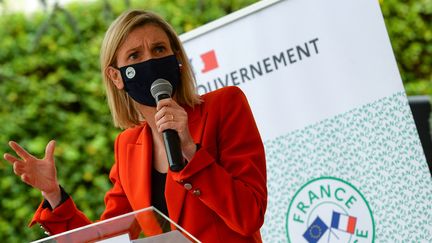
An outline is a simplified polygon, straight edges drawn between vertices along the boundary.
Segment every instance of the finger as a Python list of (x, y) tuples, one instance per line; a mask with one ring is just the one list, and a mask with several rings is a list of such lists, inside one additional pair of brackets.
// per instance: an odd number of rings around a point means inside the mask
[(22, 181), (26, 183), (27, 184), (31, 185), (30, 181), (30, 177), (26, 174), (25, 173), (20, 176)]
[(19, 176), (25, 172), (25, 166), (23, 164), (15, 163), (13, 165), (13, 170), (15, 174)]
[(45, 152), (45, 156), (44, 159), (50, 159), (50, 161), (53, 161), (54, 154), (55, 148), (55, 144), (56, 144), (55, 140), (52, 140), (47, 144)]
[(9, 145), (24, 161), (31, 159), (34, 159), (34, 157), (30, 154), (18, 144), (15, 142), (10, 140)]
[(157, 105), (156, 109), (159, 111), (160, 110), (164, 107), (167, 106), (171, 106), (173, 102), (174, 101), (170, 98), (166, 98), (168, 99), (163, 99), (158, 102)]
[(172, 122), (168, 122), (162, 123), (162, 124), (158, 126), (158, 132), (162, 132), (168, 129), (170, 129), (178, 131), (177, 126), (176, 128), (176, 123), (171, 121)]
[(155, 117), (155, 121), (157, 121), (161, 119), (168, 113), (170, 113), (170, 115), (173, 111), (173, 109), (167, 106), (162, 107), (157, 113), (156, 111)]
[(14, 164), (15, 162), (24, 163), (25, 163), (25, 162), (19, 159), (14, 156), (7, 153), (4, 154), (4, 159), (8, 161), (9, 163)]
[(156, 126), (159, 130), (159, 126), (160, 127), (164, 124), (171, 123), (167, 125), (171, 126), (170, 127), (174, 125), (175, 125), (174, 122), (174, 116), (172, 114), (168, 114), (168, 115), (163, 116), (161, 119), (156, 121)]

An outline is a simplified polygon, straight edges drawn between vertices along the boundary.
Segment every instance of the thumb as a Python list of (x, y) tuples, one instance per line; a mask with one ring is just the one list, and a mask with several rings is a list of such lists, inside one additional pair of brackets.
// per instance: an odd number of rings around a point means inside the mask
[(48, 159), (53, 160), (55, 147), (55, 142), (56, 144), (55, 140), (51, 140), (47, 145), (46, 148), (45, 155), (44, 159)]

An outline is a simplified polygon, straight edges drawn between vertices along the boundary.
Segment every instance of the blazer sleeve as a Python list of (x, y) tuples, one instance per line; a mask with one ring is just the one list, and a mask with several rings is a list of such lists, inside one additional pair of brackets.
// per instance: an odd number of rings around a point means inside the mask
[(211, 131), (215, 145), (211, 148), (203, 144), (183, 170), (173, 174), (173, 179), (180, 183), (188, 182), (194, 187), (188, 191), (198, 197), (201, 201), (216, 213), (231, 229), (245, 236), (249, 236), (258, 231), (263, 224), (267, 201), (266, 174), (266, 167), (264, 147), (251, 110), (245, 96), (238, 87), (227, 87), (214, 102), (216, 108), (212, 108), (213, 115), (209, 114), (208, 119), (214, 120), (206, 122), (217, 124), (206, 129)]
[[(43, 207), (43, 203), (40, 204), (36, 212), (29, 225), (32, 226), (36, 223), (38, 223), (51, 235), (60, 233), (92, 223), (76, 206), (71, 197), (53, 210), (49, 208)], [(113, 186), (106, 194), (104, 199), (106, 207), (101, 217), (101, 220), (120, 215), (132, 211), (131, 207), (122, 188), (119, 176), (117, 154), (119, 135), (116, 139), (115, 144), (116, 161), (111, 170), (109, 176)]]

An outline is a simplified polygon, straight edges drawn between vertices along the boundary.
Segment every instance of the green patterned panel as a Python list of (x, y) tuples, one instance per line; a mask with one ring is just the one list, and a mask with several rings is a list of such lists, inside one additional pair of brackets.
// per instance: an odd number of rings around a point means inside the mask
[(432, 242), (432, 181), (407, 101), (405, 93), (401, 92), (304, 128), (265, 142), (267, 161), (269, 199), (264, 226), (261, 230), (265, 242), (288, 242), (286, 224), (289, 204), (297, 191), (310, 181), (320, 177), (332, 177), (339, 178), (351, 184), (363, 195), (370, 207), (375, 221), (375, 242)]

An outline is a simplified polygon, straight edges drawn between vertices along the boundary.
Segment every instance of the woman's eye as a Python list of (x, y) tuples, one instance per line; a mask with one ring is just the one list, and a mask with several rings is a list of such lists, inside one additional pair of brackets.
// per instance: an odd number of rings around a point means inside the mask
[(138, 53), (136, 52), (134, 52), (130, 54), (128, 58), (128, 59), (133, 60), (137, 59), (138, 57)]
[(154, 48), (154, 51), (157, 53), (163, 53), (165, 51), (165, 47), (163, 46), (158, 46)]

